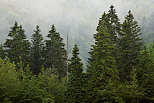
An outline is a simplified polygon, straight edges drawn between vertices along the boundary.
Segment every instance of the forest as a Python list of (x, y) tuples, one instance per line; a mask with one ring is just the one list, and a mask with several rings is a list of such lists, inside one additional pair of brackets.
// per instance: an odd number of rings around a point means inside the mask
[[(143, 36), (141, 32), (141, 28), (133, 15), (133, 13), (129, 10), (122, 23), (120, 20), (113, 5), (111, 5), (108, 11), (103, 13), (98, 22), (98, 26), (96, 28), (96, 32), (93, 36), (94, 42), (91, 46), (87, 63), (85, 68), (80, 55), (80, 49), (77, 44), (71, 44), (74, 45), (71, 55), (69, 57), (67, 43), (64, 43), (63, 39), (54, 24), (52, 26), (45, 38), (42, 36), (41, 31), (38, 24), (32, 35), (30, 40), (28, 39), (22, 26), (16, 22), (14, 24), (10, 29), (8, 36), (4, 43), (0, 45), (0, 103), (154, 103), (154, 44), (153, 40), (144, 42), (143, 40), (144, 34)], [(149, 30), (143, 30), (146, 32)]]

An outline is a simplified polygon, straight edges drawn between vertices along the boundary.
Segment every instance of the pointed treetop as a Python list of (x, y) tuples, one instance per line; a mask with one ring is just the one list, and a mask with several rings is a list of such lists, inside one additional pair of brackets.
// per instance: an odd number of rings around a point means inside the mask
[[(83, 70), (83, 63), (81, 61), (80, 57), (79, 57), (79, 49), (78, 46), (75, 44), (73, 50), (72, 50), (72, 56), (70, 60), (70, 64), (68, 65), (68, 71), (69, 73), (77, 73), (78, 74), (79, 73), (79, 74), (82, 73)], [(77, 73), (77, 72), (79, 72)]]
[(131, 14), (131, 10), (129, 10), (128, 13)]
[(55, 24), (53, 24), (50, 31), (49, 30), (49, 35), (48, 33), (47, 37), (51, 37), (53, 34), (57, 34), (56, 29), (54, 25)]
[(106, 17), (106, 13), (104, 12), (101, 19), (104, 19), (102, 18)]
[(134, 17), (131, 11), (129, 9), (128, 13), (129, 14), (125, 17), (128, 18), (134, 19)]
[(112, 13), (116, 13), (116, 9), (115, 11), (113, 4), (112, 6), (111, 4), (110, 9), (108, 12)]
[(79, 53), (79, 49), (77, 45), (78, 44), (75, 44), (73, 50), (73, 55), (76, 54), (78, 55)]
[(129, 15), (133, 17), (133, 15), (131, 11), (129, 9), (128, 14)]
[(17, 26), (18, 26), (18, 24), (16, 20), (14, 25)]
[(36, 31), (35, 29), (34, 32), (41, 32), (41, 29), (40, 31), (38, 24), (36, 27)]
[(52, 33), (53, 32), (56, 32), (56, 27), (55, 29), (54, 23), (51, 28)]
[(36, 29), (37, 30), (39, 30), (39, 26), (37, 24)]
[(9, 32), (11, 33), (7, 36), (11, 36), (15, 35), (10, 32), (16, 32), (18, 28), (18, 24), (15, 20), (14, 26), (12, 27), (11, 28), (12, 31)]
[(115, 7), (112, 5), (109, 7), (112, 9)]

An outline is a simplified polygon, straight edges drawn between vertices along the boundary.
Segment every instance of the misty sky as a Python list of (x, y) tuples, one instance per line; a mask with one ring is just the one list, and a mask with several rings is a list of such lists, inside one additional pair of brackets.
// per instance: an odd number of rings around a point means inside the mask
[(31, 36), (36, 25), (39, 25), (41, 29), (44, 36), (47, 35), (48, 32), (52, 24), (56, 24), (55, 25), (57, 29), (62, 35), (65, 40), (67, 32), (69, 33), (69, 37), (73, 40), (75, 38), (82, 37), (88, 37), (92, 38), (92, 37), (95, 32), (96, 27), (98, 23), (99, 17), (101, 17), (102, 13), (109, 10), (110, 5), (114, 5), (119, 16), (119, 18), (123, 20), (124, 16), (127, 14), (128, 10), (131, 10), (138, 21), (140, 21), (143, 16), (150, 16), (151, 14), (154, 10), (154, 0), (0, 0), (0, 39), (2, 40), (6, 39), (6, 37), (10, 29), (9, 28), (14, 25), (14, 21), (18, 21), (18, 23), (22, 25), (25, 30), (27, 35), (28, 35), (28, 39)]

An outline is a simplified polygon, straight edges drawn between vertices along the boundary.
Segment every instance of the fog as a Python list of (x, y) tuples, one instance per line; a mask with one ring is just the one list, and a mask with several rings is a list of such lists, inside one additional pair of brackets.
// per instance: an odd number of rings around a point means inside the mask
[(44, 35), (48, 35), (47, 34), (52, 24), (56, 24), (55, 25), (57, 29), (62, 35), (65, 40), (66, 37), (67, 31), (71, 39), (77, 38), (80, 36), (89, 37), (91, 38), (95, 32), (96, 27), (98, 23), (98, 20), (102, 13), (109, 10), (110, 5), (114, 5), (118, 14), (120, 19), (123, 20), (123, 17), (127, 14), (128, 10), (132, 10), (133, 13), (135, 17), (139, 22), (143, 16), (149, 16), (154, 9), (154, 0), (0, 0), (0, 36), (1, 40), (7, 39), (6, 38), (11, 26), (13, 25), (16, 20), (19, 24), (23, 25), (24, 28), (29, 39), (31, 36), (36, 25), (39, 25), (42, 31), (43, 36)]
[[(75, 42), (79, 42), (81, 41), (86, 43), (80, 43), (81, 47), (85, 51), (89, 50), (88, 49), (87, 45), (91, 45), (90, 44), (93, 39), (93, 35), (95, 32), (96, 27), (98, 23), (98, 21), (104, 11), (108, 11), (111, 5), (114, 5), (115, 8), (121, 21), (123, 20), (125, 15), (127, 14), (128, 10), (132, 11), (136, 20), (137, 20), (139, 23), (144, 16), (149, 17), (154, 10), (154, 0), (0, 0), (0, 43), (3, 43), (5, 39), (6, 39), (11, 26), (13, 26), (15, 21), (22, 25), (26, 32), (27, 37), (30, 38), (33, 33), (34, 30), (36, 25), (39, 25), (42, 32), (41, 32), (43, 36), (46, 36), (52, 24), (55, 24), (56, 27), (58, 32), (60, 32), (61, 36), (64, 38), (64, 42), (66, 42), (66, 36), (68, 32), (70, 44)], [(87, 55), (87, 51), (86, 53), (83, 55)]]

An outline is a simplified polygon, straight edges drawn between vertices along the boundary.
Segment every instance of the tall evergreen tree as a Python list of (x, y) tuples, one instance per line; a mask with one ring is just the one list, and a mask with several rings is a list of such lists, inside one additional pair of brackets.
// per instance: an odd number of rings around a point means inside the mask
[(72, 52), (73, 57), (71, 58), (70, 63), (68, 67), (68, 71), (69, 73), (67, 87), (66, 95), (66, 99), (67, 103), (84, 103), (83, 99), (84, 100), (85, 99), (84, 96), (85, 92), (84, 94), (83, 86), (84, 82), (82, 81), (84, 80), (83, 77), (83, 65), (81, 61), (81, 60), (78, 55), (79, 55), (79, 50), (76, 44), (73, 49), (73, 54)]
[(111, 36), (111, 39), (115, 45), (116, 44), (118, 43), (118, 37), (120, 32), (121, 26), (119, 19), (116, 13), (116, 10), (115, 10), (113, 5), (111, 5), (110, 9), (107, 14), (107, 17), (109, 21), (108, 30)]
[(30, 55), (31, 59), (31, 68), (33, 73), (37, 75), (38, 75), (38, 74), (40, 71), (43, 64), (43, 60), (41, 59), (43, 59), (42, 55), (43, 45), (43, 38), (41, 34), (40, 35), (41, 30), (40, 30), (38, 25), (37, 24), (36, 29), (34, 32), (35, 32), (32, 36), (32, 43)]
[(66, 45), (63, 42), (63, 38), (61, 38), (59, 33), (56, 30), (54, 25), (52, 25), (51, 30), (50, 29), (48, 36), (47, 34), (48, 40), (45, 41), (44, 56), (44, 62), (45, 60), (44, 64), (45, 68), (49, 68), (54, 69), (52, 70), (61, 77), (64, 77), (65, 76), (67, 72), (66, 63), (66, 51), (64, 47)]
[(137, 64), (139, 63), (139, 59), (140, 53), (143, 48), (142, 38), (141, 40), (140, 36), (141, 34), (140, 30), (140, 26), (139, 28), (137, 21), (134, 20), (133, 14), (129, 11), (127, 16), (126, 16), (124, 21), (122, 25), (122, 29), (120, 35), (119, 47), (120, 49), (120, 58), (119, 60), (120, 76), (122, 79), (123, 80), (129, 80), (130, 78), (130, 74), (131, 68), (136, 68)]
[(26, 64), (28, 64), (29, 60), (29, 56), (30, 44), (28, 40), (26, 38), (26, 34), (25, 36), (24, 30), (20, 24), (20, 27), (17, 23), (16, 21), (13, 27), (11, 27), (11, 30), (8, 35), (9, 37), (4, 44), (6, 55), (10, 58), (11, 62), (15, 61), (13, 62), (18, 63), (20, 60), (21, 57), (23, 63)]
[(113, 5), (111, 5), (110, 9), (107, 14), (107, 17), (109, 21), (108, 30), (111, 36), (111, 39), (114, 45), (115, 45), (114, 55), (115, 61), (116, 59), (116, 64), (118, 64), (119, 58), (119, 35), (121, 31), (121, 24), (115, 9)]
[[(114, 57), (113, 56), (115, 48), (114, 44), (112, 43), (111, 36), (108, 32), (107, 25), (105, 24), (108, 24), (108, 21), (107, 21), (102, 18), (100, 19), (102, 19), (98, 26), (97, 30), (97, 34), (94, 35), (95, 41), (95, 45), (92, 45), (92, 51), (90, 52), (91, 56), (89, 63), (89, 68), (88, 72), (90, 76), (89, 87), (89, 96), (90, 96), (88, 100), (89, 103), (98, 103), (110, 101), (115, 102), (115, 100), (111, 97), (109, 101), (109, 98), (108, 98), (110, 94), (106, 94), (107, 92), (103, 93), (105, 92), (99, 92), (105, 90), (111, 93), (112, 93), (111, 91), (107, 89), (110, 83), (114, 84), (117, 78), (118, 80), (117, 72), (118, 74), (117, 69)], [(102, 95), (106, 95), (106, 99), (104, 96)], [(102, 14), (105, 15), (105, 14), (106, 13)], [(104, 17), (106, 16), (101, 16)], [(114, 93), (113, 95), (115, 95)]]
[[(108, 32), (110, 35), (111, 40), (114, 46), (115, 46), (114, 53), (114, 57), (117, 63), (118, 60), (119, 62), (119, 47), (118, 49), (119, 45), (119, 34), (121, 30), (121, 26), (120, 21), (117, 14), (115, 9), (113, 5), (111, 5), (110, 10), (109, 9), (108, 13), (104, 13), (102, 16), (102, 17), (99, 22), (100, 23), (104, 21), (109, 21), (105, 23), (107, 24), (105, 24), (108, 30)], [(99, 26), (98, 27), (99, 29)]]

